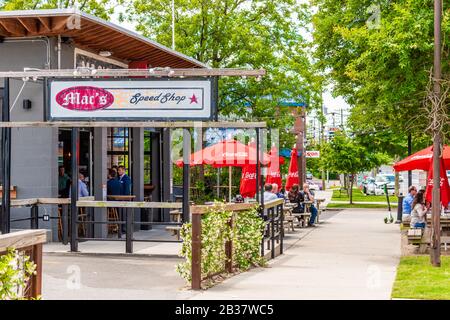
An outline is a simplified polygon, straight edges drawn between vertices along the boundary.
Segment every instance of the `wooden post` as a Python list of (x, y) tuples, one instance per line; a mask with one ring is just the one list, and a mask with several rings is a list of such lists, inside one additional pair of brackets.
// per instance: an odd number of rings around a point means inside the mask
[(191, 265), (192, 271), (191, 269), (192, 282), (191, 286), (193, 290), (201, 290), (201, 214), (196, 213), (192, 213), (192, 260)]
[[(441, 134), (436, 125), (434, 125), (433, 140), (433, 172), (432, 209), (432, 229), (430, 255), (431, 264), (436, 267), (440, 267), (441, 265), (440, 257), (441, 253), (440, 248), (441, 245), (440, 240), (440, 214), (441, 210), (440, 187), (440, 167), (441, 145)], [(434, 74), (433, 78), (434, 84), (434, 95), (433, 116), (438, 118), (438, 113), (436, 110), (440, 102), (441, 94), (441, 38), (442, 0), (434, 0)], [(434, 119), (431, 121), (435, 122), (439, 119)]]
[[(226, 241), (225, 246), (226, 261), (225, 266), (226, 272), (231, 273), (233, 272), (233, 254), (232, 256), (233, 248), (233, 242), (231, 238), (230, 240)], [(233, 213), (228, 222), (228, 225), (232, 231), (233, 228), (234, 222), (234, 213)]]
[(35, 265), (36, 263), (36, 268), (35, 273), (32, 277), (31, 282), (32, 280), (31, 290), (31, 294), (33, 298), (37, 298), (41, 295), (42, 283), (42, 243), (37, 243), (39, 244), (34, 245), (32, 251), (32, 260)]

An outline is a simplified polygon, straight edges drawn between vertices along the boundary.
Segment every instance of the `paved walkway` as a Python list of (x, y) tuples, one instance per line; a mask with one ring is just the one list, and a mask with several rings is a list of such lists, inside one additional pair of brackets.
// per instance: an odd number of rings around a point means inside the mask
[[(233, 277), (206, 291), (198, 292), (186, 290), (184, 282), (175, 271), (175, 265), (181, 261), (174, 256), (162, 256), (163, 252), (176, 250), (159, 245), (141, 249), (142, 256), (117, 255), (107, 256), (80, 255), (63, 253), (68, 248), (47, 247), (44, 259), (43, 299), (50, 299), (389, 299), (397, 265), (400, 257), (400, 233), (396, 224), (384, 224), (385, 211), (368, 209), (360, 210), (350, 209), (339, 212), (329, 211), (323, 215), (321, 224), (315, 228), (302, 229), (286, 235), (286, 253), (270, 263), (268, 268), (259, 268)], [(114, 251), (122, 252), (124, 246), (121, 242)], [(89, 251), (86, 243), (85, 252)]]
[(400, 256), (400, 233), (397, 225), (382, 223), (386, 212), (378, 210), (344, 210), (324, 222), (300, 241), (287, 250), (284, 256), (280, 257), (270, 264), (269, 268), (252, 270), (229, 279), (221, 284), (193, 297), (195, 299), (390, 299), (391, 290)]

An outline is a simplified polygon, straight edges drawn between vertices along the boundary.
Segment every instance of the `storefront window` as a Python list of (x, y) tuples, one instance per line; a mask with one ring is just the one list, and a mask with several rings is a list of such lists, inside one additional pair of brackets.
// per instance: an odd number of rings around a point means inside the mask
[(150, 184), (151, 180), (151, 132), (146, 130), (144, 132), (144, 184)]
[(130, 143), (129, 135), (130, 137), (130, 132), (129, 128), (108, 128), (108, 142), (107, 140), (108, 155), (107, 164), (108, 168), (115, 166), (119, 166), (123, 165), (126, 169), (128, 176), (131, 172), (129, 164), (130, 154)]

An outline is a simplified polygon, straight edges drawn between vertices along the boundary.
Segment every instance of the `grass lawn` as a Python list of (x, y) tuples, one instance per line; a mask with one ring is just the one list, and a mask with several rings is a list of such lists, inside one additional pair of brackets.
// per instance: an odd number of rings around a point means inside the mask
[[(360, 201), (365, 202), (386, 202), (386, 206), (387, 206), (386, 197), (385, 195), (364, 195), (360, 189), (354, 187), (353, 192), (353, 201), (356, 202)], [(339, 190), (333, 190), (333, 195), (331, 200), (340, 201), (349, 201), (349, 198), (345, 192), (339, 193)], [(397, 204), (399, 199), (395, 196), (391, 196), (389, 197), (391, 205), (393, 204)]]
[(430, 265), (430, 260), (429, 256), (409, 256), (407, 257), (402, 257), (397, 271), (397, 275), (392, 292), (392, 298), (405, 298), (416, 299), (439, 300), (450, 300), (450, 256), (442, 256), (441, 261), (442, 265), (441, 268), (435, 268)]
[[(327, 206), (327, 208), (375, 208), (386, 209), (387, 211), (388, 207), (386, 203), (386, 205), (382, 204), (353, 204), (351, 205), (347, 203), (329, 203)], [(391, 202), (391, 209), (397, 205), (398, 204), (393, 205)], [(395, 214), (396, 216), (396, 212), (394, 212), (395, 210), (392, 211), (394, 216)]]

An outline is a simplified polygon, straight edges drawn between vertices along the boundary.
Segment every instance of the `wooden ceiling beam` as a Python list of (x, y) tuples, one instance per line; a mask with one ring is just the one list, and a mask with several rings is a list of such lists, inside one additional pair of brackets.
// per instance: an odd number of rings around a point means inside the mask
[(51, 22), (49, 17), (37, 17), (40, 23), (39, 26), (40, 26), (39, 31), (41, 33), (51, 31)]
[(3, 27), (7, 31), (13, 36), (25, 36), (27, 35), (27, 31), (17, 20), (13, 19), (2, 19), (1, 18), (0, 23)]
[(38, 25), (37, 21), (33, 18), (18, 18), (19, 23), (26, 29), (29, 34), (37, 34), (39, 31)]
[(8, 37), (11, 36), (10, 32), (9, 32), (5, 29), (1, 23), (1, 20), (0, 22), (0, 36), (4, 37)]
[(52, 17), (51, 20), (51, 31), (54, 32), (59, 32), (64, 30), (67, 29), (67, 23), (70, 18), (71, 17)]

